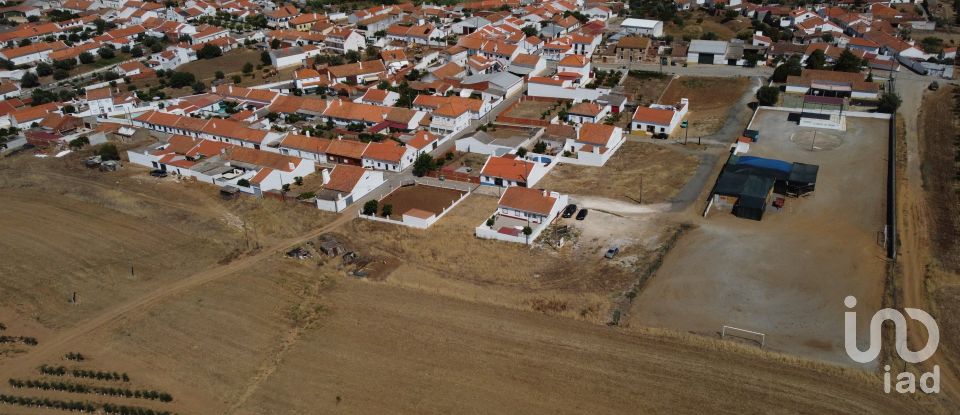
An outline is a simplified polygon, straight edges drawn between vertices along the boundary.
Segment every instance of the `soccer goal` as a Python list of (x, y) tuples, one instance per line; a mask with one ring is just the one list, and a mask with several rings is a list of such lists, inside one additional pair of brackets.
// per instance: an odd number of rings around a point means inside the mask
[(761, 349), (765, 348), (765, 334), (759, 332), (747, 330), (731, 326), (722, 325), (721, 338), (724, 339), (728, 336), (749, 340), (759, 343)]

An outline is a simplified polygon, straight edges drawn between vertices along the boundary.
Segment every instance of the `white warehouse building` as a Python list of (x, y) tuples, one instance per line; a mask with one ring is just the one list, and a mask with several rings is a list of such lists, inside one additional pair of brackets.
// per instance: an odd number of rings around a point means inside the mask
[(631, 18), (626, 18), (620, 25), (622, 33), (644, 35), (652, 37), (663, 37), (663, 22), (655, 20)]

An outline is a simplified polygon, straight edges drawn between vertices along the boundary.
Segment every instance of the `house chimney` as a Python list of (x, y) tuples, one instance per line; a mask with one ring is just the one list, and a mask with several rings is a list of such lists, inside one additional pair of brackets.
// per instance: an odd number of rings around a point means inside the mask
[(310, 130), (306, 130), (306, 132), (305, 132), (307, 137), (310, 137), (311, 135), (311, 134)]
[(328, 169), (323, 169), (321, 172), (322, 179), (322, 183), (325, 185), (329, 183), (330, 179), (330, 170)]
[(288, 162), (288, 169), (292, 171), (293, 170), (297, 167), (296, 166), (293, 162)]
[(549, 195), (549, 194), (548, 190), (544, 189), (542, 189), (542, 194), (544, 197), (548, 197)]

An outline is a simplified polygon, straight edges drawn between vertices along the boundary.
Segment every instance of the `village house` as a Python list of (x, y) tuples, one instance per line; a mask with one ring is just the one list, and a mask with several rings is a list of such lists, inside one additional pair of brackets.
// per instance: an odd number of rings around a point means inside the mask
[(315, 193), (317, 209), (333, 212), (339, 212), (345, 209), (371, 192), (384, 183), (384, 177), (382, 172), (351, 165), (338, 165), (331, 169), (325, 169), (321, 170), (323, 189)]
[(499, 200), (497, 209), (493, 216), (475, 229), (475, 234), (478, 238), (499, 240), (508, 242), (523, 243), (532, 243), (559, 215), (568, 202), (568, 196), (552, 191), (519, 187), (510, 187), (505, 190)]
[(481, 184), (502, 187), (520, 186), (521, 187), (529, 187), (533, 186), (547, 174), (548, 168), (542, 164), (518, 158), (514, 153), (501, 156), (489, 156), (481, 169)]
[(679, 104), (673, 105), (652, 104), (648, 107), (638, 107), (634, 113), (631, 123), (631, 129), (635, 132), (642, 132), (670, 135), (675, 130), (687, 113), (689, 108), (689, 102), (687, 98), (682, 98)]

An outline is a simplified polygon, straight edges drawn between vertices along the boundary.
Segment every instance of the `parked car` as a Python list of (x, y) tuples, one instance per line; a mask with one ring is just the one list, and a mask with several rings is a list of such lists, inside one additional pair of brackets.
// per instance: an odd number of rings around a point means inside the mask
[(576, 220), (583, 220), (586, 218), (588, 211), (585, 207), (578, 212), (576, 216)]
[(163, 170), (157, 169), (150, 171), (151, 176), (159, 178), (163, 178), (167, 176), (167, 172)]
[(568, 204), (565, 208), (562, 214), (563, 219), (564, 218), (569, 218), (573, 216), (576, 213), (577, 209), (577, 205), (573, 204)]
[(619, 254), (620, 250), (619, 247), (610, 247), (606, 252), (604, 256), (605, 258), (610, 259), (614, 258), (615, 256)]
[(669, 134), (665, 133), (657, 133), (653, 135), (652, 138), (656, 139), (660, 139), (667, 140), (665, 139), (669, 138)]

